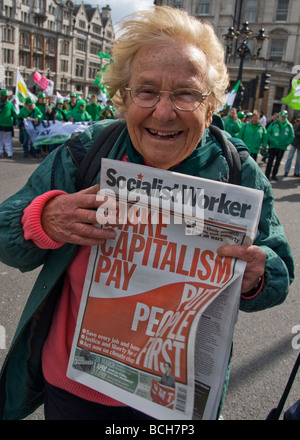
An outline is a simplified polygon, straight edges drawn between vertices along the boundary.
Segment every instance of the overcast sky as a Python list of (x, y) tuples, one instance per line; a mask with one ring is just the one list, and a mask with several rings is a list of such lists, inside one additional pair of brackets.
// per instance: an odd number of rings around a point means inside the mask
[(90, 3), (98, 3), (100, 11), (103, 6), (109, 5), (111, 9), (111, 13), (113, 25), (127, 15), (137, 10), (147, 9), (153, 5), (153, 0), (109, 0), (105, 1), (105, 0), (98, 1), (92, 0), (94, 1)]

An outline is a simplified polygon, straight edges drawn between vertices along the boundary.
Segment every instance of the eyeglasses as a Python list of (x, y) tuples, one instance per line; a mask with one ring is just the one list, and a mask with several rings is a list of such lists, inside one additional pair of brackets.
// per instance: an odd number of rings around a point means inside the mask
[(188, 88), (183, 88), (177, 89), (173, 91), (163, 91), (156, 88), (150, 85), (136, 85), (130, 88), (124, 88), (124, 90), (130, 92), (130, 96), (133, 103), (139, 107), (148, 108), (155, 107), (160, 100), (162, 93), (169, 93), (172, 102), (175, 108), (182, 111), (192, 111), (196, 110), (210, 93), (204, 94), (196, 89)]

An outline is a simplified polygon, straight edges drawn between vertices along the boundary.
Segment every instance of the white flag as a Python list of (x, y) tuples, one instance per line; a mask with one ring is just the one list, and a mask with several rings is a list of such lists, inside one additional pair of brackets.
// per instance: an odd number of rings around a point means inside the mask
[(16, 85), (15, 92), (15, 103), (16, 111), (19, 112), (19, 105), (24, 105), (26, 97), (31, 97), (35, 102), (36, 100), (36, 96), (32, 93), (29, 90), (20, 72), (18, 67), (17, 69)]

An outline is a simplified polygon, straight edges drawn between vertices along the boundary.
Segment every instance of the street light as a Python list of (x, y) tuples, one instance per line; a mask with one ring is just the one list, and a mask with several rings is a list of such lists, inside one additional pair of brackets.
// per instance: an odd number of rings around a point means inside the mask
[[(240, 81), (240, 85), (238, 95), (236, 99), (242, 106), (244, 88), (242, 84), (242, 77), (245, 57), (248, 55), (254, 58), (258, 58), (262, 49), (263, 41), (268, 39), (268, 37), (265, 33), (264, 29), (262, 28), (258, 31), (258, 35), (252, 36), (253, 32), (249, 27), (249, 23), (247, 21), (243, 23), (242, 28), (235, 31), (236, 30), (232, 27), (229, 28), (227, 34), (224, 34), (223, 37), (226, 42), (226, 65), (229, 57), (233, 56), (233, 44), (234, 40), (237, 40), (236, 49), (236, 53), (239, 55), (240, 59), (237, 81)], [(257, 41), (256, 53), (253, 55), (248, 45), (249, 39), (252, 39)]]

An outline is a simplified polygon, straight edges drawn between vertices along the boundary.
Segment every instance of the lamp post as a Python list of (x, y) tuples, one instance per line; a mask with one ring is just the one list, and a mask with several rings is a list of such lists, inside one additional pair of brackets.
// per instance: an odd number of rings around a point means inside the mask
[[(262, 49), (263, 42), (269, 38), (265, 33), (264, 29), (262, 28), (258, 31), (258, 35), (252, 36), (253, 32), (249, 27), (249, 23), (247, 21), (243, 23), (242, 28), (235, 31), (236, 30), (232, 27), (229, 28), (227, 34), (224, 34), (223, 37), (226, 42), (226, 65), (229, 61), (230, 57), (236, 53), (240, 56), (240, 60), (238, 72), (237, 81), (240, 81), (240, 84), (236, 99), (237, 106), (242, 106), (244, 95), (244, 88), (242, 84), (242, 80), (244, 63), (246, 56), (249, 56), (253, 58), (258, 58)], [(248, 43), (250, 39), (257, 40), (256, 51), (253, 55), (249, 47), (248, 47)], [(236, 39), (236, 44), (234, 48), (234, 42)]]

